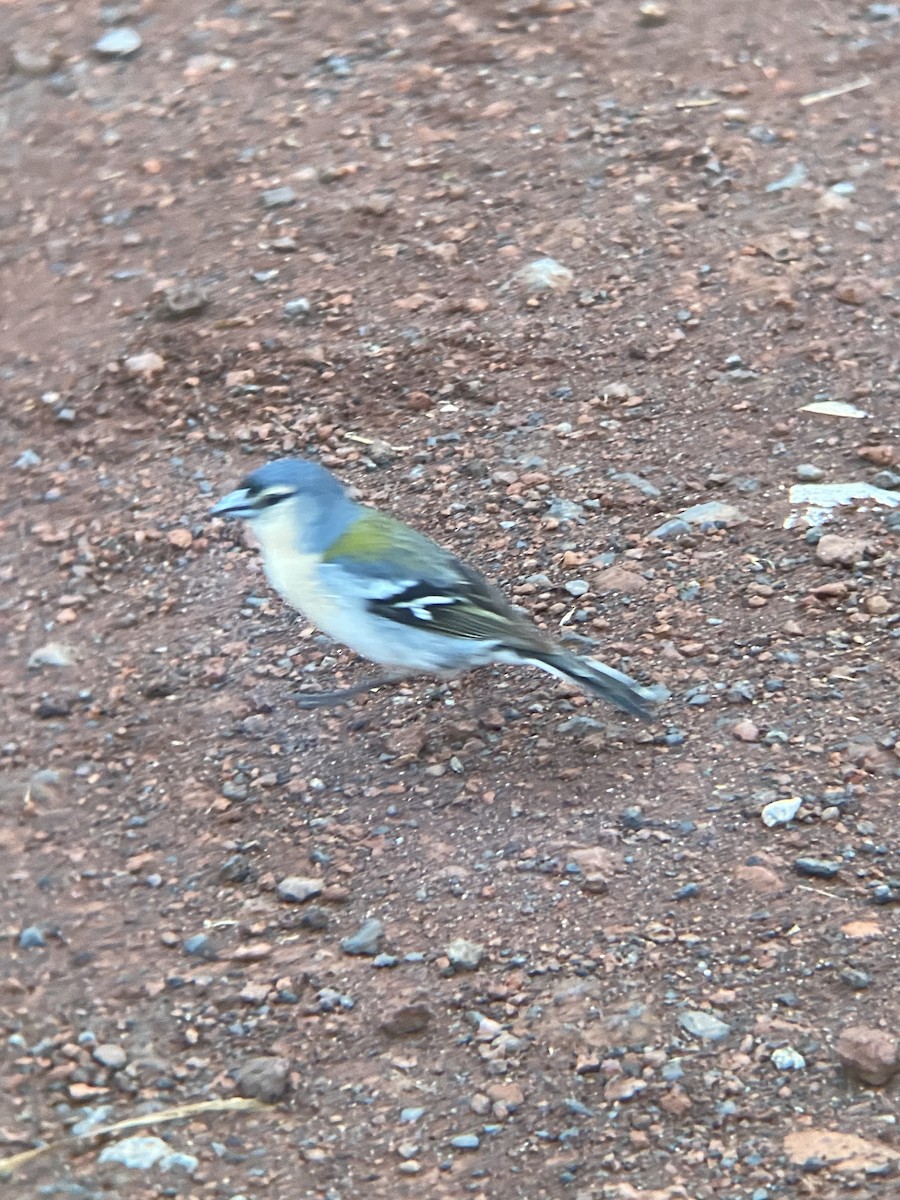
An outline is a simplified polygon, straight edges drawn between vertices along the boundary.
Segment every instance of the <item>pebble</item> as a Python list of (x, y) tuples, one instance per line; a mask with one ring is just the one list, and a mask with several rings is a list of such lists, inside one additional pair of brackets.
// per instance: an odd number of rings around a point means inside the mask
[(175, 1154), (161, 1138), (147, 1138), (140, 1134), (103, 1147), (97, 1159), (97, 1163), (118, 1163), (135, 1171), (148, 1171), (154, 1166), (159, 1166), (162, 1171), (179, 1170), (185, 1171), (187, 1175), (193, 1175), (200, 1164), (193, 1154)]
[(450, 1139), (450, 1145), (455, 1149), (471, 1151), (477, 1150), (480, 1145), (480, 1140), (477, 1135), (471, 1134), (457, 1135)]
[(896, 490), (900, 489), (900, 473), (890, 470), (884, 470), (877, 473), (872, 480), (873, 484), (878, 487), (887, 490)]
[(710, 501), (689, 507), (679, 514), (679, 519), (693, 525), (703, 528), (715, 527), (733, 522), (742, 522), (747, 519), (745, 514), (736, 506), (720, 501)]
[(328, 911), (321, 906), (317, 905), (310, 905), (304, 909), (300, 922), (300, 927), (308, 929), (318, 931), (326, 929), (330, 922), (330, 917)]
[(341, 1009), (347, 1011), (352, 1010), (355, 1006), (355, 1002), (349, 995), (341, 993), (330, 987), (325, 987), (318, 991), (316, 997), (318, 1011), (324, 1013), (330, 1013)]
[(124, 359), (123, 364), (125, 371), (130, 377), (145, 376), (151, 376), (162, 370), (166, 364), (162, 356), (152, 351), (145, 351), (140, 353), (128, 356)]
[(92, 1053), (92, 1058), (103, 1067), (114, 1071), (123, 1068), (127, 1062), (127, 1055), (122, 1047), (114, 1043), (101, 1043), (95, 1047)]
[(324, 888), (324, 880), (300, 877), (286, 877), (277, 884), (277, 893), (280, 899), (290, 902), (303, 903), (321, 894)]
[(826, 879), (831, 879), (838, 875), (841, 864), (838, 862), (808, 857), (802, 857), (795, 860), (793, 865), (796, 872), (801, 875), (811, 877)]
[(247, 799), (249, 792), (248, 787), (244, 784), (230, 780), (223, 783), (221, 790), (222, 796), (229, 801), (240, 802)]
[(218, 958), (218, 952), (211, 938), (206, 933), (199, 933), (190, 936), (183, 941), (182, 946), (183, 951), (186, 955), (201, 958), (212, 961)]
[(376, 968), (390, 968), (394, 967), (398, 964), (399, 960), (396, 956), (385, 953), (380, 953), (373, 958), (372, 966)]
[(29, 657), (27, 664), (29, 669), (36, 669), (42, 666), (48, 666), (60, 668), (73, 666), (76, 662), (72, 649), (62, 643), (56, 642), (49, 642), (35, 650)]
[(446, 946), (445, 953), (452, 967), (456, 970), (474, 971), (478, 968), (484, 958), (484, 949), (482, 945), (458, 937)]
[(310, 302), (306, 298), (298, 297), (285, 302), (282, 310), (285, 317), (291, 319), (298, 319), (308, 316), (311, 310)]
[(858, 538), (850, 538), (835, 534), (825, 534), (819, 540), (816, 546), (816, 557), (819, 562), (825, 565), (838, 565), (852, 567), (865, 560), (870, 548), (870, 544), (866, 539)]
[(845, 1027), (839, 1035), (836, 1047), (838, 1058), (847, 1074), (863, 1083), (875, 1086), (884, 1086), (900, 1069), (900, 1044), (896, 1038), (884, 1030), (863, 1025)]
[(260, 195), (260, 200), (263, 207), (268, 210), (276, 209), (292, 205), (298, 198), (297, 193), (291, 188), (286, 186), (264, 190)]
[(682, 536), (691, 533), (691, 527), (687, 522), (679, 518), (674, 518), (653, 529), (648, 536), (663, 540)]
[(687, 1010), (680, 1014), (678, 1020), (681, 1027), (690, 1034), (696, 1037), (712, 1041), (720, 1041), (731, 1033), (732, 1027), (711, 1014), (700, 1010)]
[(368, 956), (373, 957), (377, 955), (384, 936), (384, 924), (376, 918), (368, 918), (355, 933), (341, 940), (340, 945), (343, 953), (354, 956)]
[(813, 483), (820, 482), (825, 476), (825, 470), (813, 464), (807, 463), (797, 464), (795, 471), (796, 479), (800, 482)]
[(199, 285), (191, 281), (185, 281), (164, 290), (162, 304), (162, 314), (171, 319), (180, 319), (199, 314), (207, 308), (210, 302), (205, 290)]
[(132, 1169), (148, 1170), (170, 1154), (170, 1147), (160, 1137), (135, 1135), (104, 1147), (98, 1158), (99, 1163), (116, 1163)]
[(290, 1059), (278, 1056), (259, 1056), (246, 1060), (233, 1073), (238, 1094), (243, 1097), (257, 1099), (265, 1103), (274, 1103), (282, 1098), (288, 1089), (291, 1066)]
[(415, 1002), (400, 1006), (386, 1017), (382, 1022), (379, 1027), (387, 1036), (396, 1038), (413, 1035), (421, 1032), (432, 1022), (433, 1014), (424, 1002)]
[(590, 586), (588, 582), (582, 579), (577, 579), (566, 582), (565, 589), (570, 595), (576, 598), (580, 598), (590, 591)]
[(26, 949), (45, 947), (46, 943), (42, 930), (36, 926), (30, 926), (22, 929), (19, 935), (18, 942), (19, 948)]
[(775, 1050), (771, 1056), (771, 1060), (777, 1069), (784, 1071), (795, 1070), (803, 1070), (806, 1066), (806, 1060), (799, 1052), (790, 1047), (782, 1047)]
[(52, 73), (58, 61), (57, 54), (53, 48), (35, 48), (22, 44), (14, 44), (10, 49), (12, 65), (15, 69), (22, 74), (34, 77), (46, 76)]
[(574, 274), (570, 269), (551, 257), (544, 257), (532, 261), (521, 268), (513, 277), (512, 281), (524, 287), (528, 292), (565, 291), (574, 283)]
[(840, 976), (841, 981), (854, 990), (863, 990), (869, 987), (871, 982), (871, 978), (864, 970), (848, 967), (841, 971)]
[(660, 489), (655, 485), (642, 477), (631, 472), (612, 472), (611, 477), (614, 481), (626, 483), (638, 490), (644, 495), (651, 499), (658, 499), (661, 495)]
[(425, 1114), (426, 1109), (422, 1107), (408, 1107), (401, 1110), (400, 1117), (401, 1122), (406, 1123), (415, 1123)]
[(747, 717), (733, 725), (731, 732), (733, 737), (737, 740), (747, 743), (752, 743), (759, 740), (760, 730), (758, 726)]
[(798, 797), (791, 797), (774, 801), (765, 805), (761, 812), (762, 821), (769, 829), (792, 821), (802, 805), (802, 799)]
[(125, 26), (121, 26), (110, 30), (94, 43), (94, 52), (103, 57), (120, 58), (132, 55), (140, 49), (142, 44), (142, 39), (136, 30)]

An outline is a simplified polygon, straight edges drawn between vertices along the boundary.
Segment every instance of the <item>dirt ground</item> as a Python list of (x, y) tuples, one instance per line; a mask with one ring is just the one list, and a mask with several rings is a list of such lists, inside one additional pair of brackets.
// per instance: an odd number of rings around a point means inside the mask
[[(872, 483), (899, 498), (900, 11), (842, 0), (704, 0), (499, 2), (0, 2), (0, 278), (2, 659), (0, 1157), (55, 1146), (7, 1172), (11, 1197), (347, 1200), (361, 1196), (685, 1200), (897, 1195), (897, 1081), (865, 1083), (867, 1055), (893, 1074), (898, 1016), (900, 519), (887, 501), (837, 509), (824, 537), (786, 522), (797, 481)], [(283, 607), (267, 586), (249, 538), (206, 513), (250, 469), (284, 453), (308, 456), (486, 571), (548, 627), (672, 694), (652, 723), (633, 722), (527, 669), (473, 672), (443, 693), (422, 680), (330, 712), (302, 712), (290, 693), (354, 682), (367, 668)], [(242, 1096), (269, 1103), (153, 1120), (164, 1109)], [(529, 263), (551, 258), (554, 289), (529, 280)], [(674, 521), (686, 508), (712, 503), (706, 522)], [(147, 1124), (94, 1137), (91, 1130), (136, 1117)]]

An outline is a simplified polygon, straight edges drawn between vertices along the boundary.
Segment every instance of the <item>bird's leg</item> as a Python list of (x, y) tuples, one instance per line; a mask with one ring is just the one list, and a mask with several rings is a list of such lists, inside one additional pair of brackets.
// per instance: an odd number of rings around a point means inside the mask
[(358, 684), (348, 688), (327, 692), (291, 693), (290, 698), (296, 701), (299, 707), (305, 709), (313, 709), (323, 707), (336, 707), (346, 703), (356, 696), (400, 681), (398, 677), (378, 677), (365, 680)]

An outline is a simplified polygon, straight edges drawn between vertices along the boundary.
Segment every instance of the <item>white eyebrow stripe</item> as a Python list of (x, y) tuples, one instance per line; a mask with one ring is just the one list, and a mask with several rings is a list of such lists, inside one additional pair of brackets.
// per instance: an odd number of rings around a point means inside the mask
[(392, 607), (401, 608), (408, 608), (413, 611), (417, 612), (430, 606), (454, 604), (460, 602), (458, 597), (442, 595), (444, 596), (432, 596), (418, 597), (411, 600), (395, 602)]

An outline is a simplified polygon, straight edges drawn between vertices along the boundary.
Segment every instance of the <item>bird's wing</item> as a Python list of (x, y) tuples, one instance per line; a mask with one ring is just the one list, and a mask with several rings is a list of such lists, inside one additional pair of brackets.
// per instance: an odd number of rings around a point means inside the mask
[(331, 583), (364, 598), (370, 613), (397, 623), (449, 637), (492, 642), (525, 650), (548, 650), (548, 639), (525, 617), (516, 611), (499, 591), (481, 575), (429, 539), (387, 516), (368, 510), (364, 527), (354, 526), (326, 552), (323, 570), (332, 572)]

